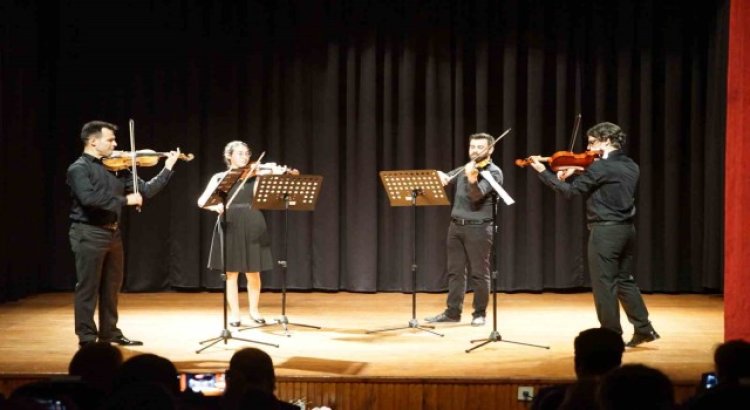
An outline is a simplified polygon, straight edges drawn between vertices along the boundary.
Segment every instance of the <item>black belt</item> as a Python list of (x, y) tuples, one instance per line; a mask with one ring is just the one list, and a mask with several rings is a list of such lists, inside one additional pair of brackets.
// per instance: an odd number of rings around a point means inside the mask
[(105, 224), (97, 224), (89, 222), (77, 221), (74, 222), (79, 223), (97, 227), (109, 230), (114, 231), (118, 230), (119, 226), (118, 222), (109, 223)]
[(482, 225), (487, 223), (492, 222), (492, 219), (475, 220), (456, 218), (452, 218), (452, 222), (455, 224), (462, 226), (469, 225)]
[(624, 221), (603, 221), (591, 222), (586, 225), (590, 229), (596, 226), (605, 226), (626, 225), (630, 225), (632, 224), (632, 220), (628, 220)]

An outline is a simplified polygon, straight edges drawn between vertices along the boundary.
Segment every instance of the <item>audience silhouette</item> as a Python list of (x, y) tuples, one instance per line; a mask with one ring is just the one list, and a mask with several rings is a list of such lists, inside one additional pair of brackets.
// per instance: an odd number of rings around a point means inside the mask
[(628, 364), (613, 370), (602, 378), (598, 390), (597, 401), (601, 410), (630, 410), (634, 409), (645, 410), (669, 410), (675, 408), (674, 390), (672, 382), (664, 373), (656, 369), (640, 364)]
[(118, 368), (123, 364), (123, 357), (122, 353), (118, 348), (107, 342), (94, 342), (83, 345), (74, 355), (70, 362), (68, 370), (69, 375), (79, 377), (84, 382), (91, 386), (96, 388), (105, 393), (111, 393), (113, 386), (113, 380)]
[(56, 378), (32, 383), (22, 386), (14, 391), (7, 403), (1, 408), (24, 409), (37, 409), (64, 408), (68, 410), (74, 410), (99, 409), (112, 390), (114, 376), (123, 361), (122, 354), (119, 349), (107, 343), (101, 342), (84, 344), (74, 355), (69, 364), (69, 378)]
[(114, 380), (114, 386), (115, 390), (119, 390), (128, 385), (138, 383), (153, 383), (161, 386), (170, 394), (174, 396), (178, 394), (180, 389), (177, 369), (171, 361), (163, 357), (153, 354), (148, 353), (131, 357), (120, 366)]
[(699, 386), (699, 390), (696, 395), (685, 403), (683, 407), (690, 410), (715, 409), (745, 409), (750, 408), (750, 343), (742, 340), (733, 340), (724, 343), (717, 347), (714, 354), (714, 363), (718, 384), (713, 388), (708, 389), (703, 385)]
[[(23, 409), (64, 408), (68, 410), (102, 409), (109, 410), (132, 409), (208, 409), (237, 410), (241, 409), (298, 410), (298, 406), (281, 401), (275, 396), (276, 378), (272, 359), (267, 353), (256, 348), (245, 348), (233, 353), (226, 375), (226, 389), (223, 396), (211, 398), (191, 391), (181, 393), (177, 369), (169, 359), (152, 354), (141, 354), (124, 361), (121, 351), (108, 343), (93, 343), (80, 347), (69, 363), (69, 378), (53, 379), (32, 383), (19, 387), (6, 399), (0, 394), (0, 408)], [(625, 346), (620, 334), (605, 328), (593, 328), (581, 331), (574, 341), (574, 366), (577, 380), (573, 383), (542, 388), (534, 398), (531, 408), (535, 410), (560, 409), (624, 410), (637, 408), (641, 410), (667, 410), (676, 408), (674, 388), (669, 378), (659, 370), (640, 364), (621, 365)], [(696, 395), (683, 404), (682, 408), (690, 410), (715, 409), (750, 409), (750, 343), (739, 339), (720, 344), (715, 350), (714, 363), (718, 383), (716, 387), (708, 389), (701, 385)]]
[(625, 346), (621, 336), (614, 331), (606, 328), (593, 328), (581, 331), (574, 341), (574, 365), (577, 381), (572, 384), (558, 385), (540, 389), (532, 403), (531, 410), (540, 410), (557, 409), (565, 403), (565, 408), (585, 408), (594, 402), (594, 393), (598, 384), (598, 379), (609, 371), (620, 366)]
[(256, 348), (245, 348), (236, 352), (232, 357), (226, 375), (226, 389), (223, 399), (223, 406), (224, 410), (247, 409), (269, 409), (289, 410), (294, 409), (299, 410), (298, 406), (278, 400), (274, 395), (275, 387), (275, 373), (271, 357), (263, 351)]

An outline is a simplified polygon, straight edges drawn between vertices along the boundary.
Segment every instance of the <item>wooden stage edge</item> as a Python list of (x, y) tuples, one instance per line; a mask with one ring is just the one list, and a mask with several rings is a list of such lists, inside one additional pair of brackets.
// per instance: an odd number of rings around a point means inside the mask
[[(435, 334), (409, 327), (412, 312), (410, 293), (287, 293), (286, 315), (290, 323), (288, 337), (278, 325), (240, 331), (230, 328), (234, 336), (254, 341), (231, 340), (219, 343), (198, 354), (201, 341), (220, 336), (223, 326), (221, 293), (204, 292), (200, 293), (153, 293), (121, 294), (119, 325), (127, 337), (144, 341), (143, 347), (121, 349), (126, 358), (141, 353), (153, 353), (171, 359), (181, 373), (224, 372), (234, 351), (246, 347), (257, 347), (272, 355), (277, 373), (277, 396), (286, 399), (304, 398), (313, 405), (327, 405), (334, 409), (357, 408), (472, 408), (471, 402), (503, 408), (526, 408), (516, 399), (518, 386), (538, 387), (573, 380), (573, 339), (582, 330), (598, 326), (591, 293), (563, 294), (498, 294), (497, 329), (503, 341), (492, 342), (467, 354), (472, 340), (490, 337), (493, 325), (492, 305), (489, 309), (486, 327), (470, 327), (472, 294), (466, 296), (464, 317), (460, 323), (438, 324)], [(642, 363), (662, 370), (674, 381), (678, 399), (691, 395), (702, 373), (712, 369), (713, 349), (723, 341), (723, 301), (721, 295), (652, 295), (644, 295), (655, 328), (663, 337), (659, 340), (625, 352), (623, 363)], [(72, 293), (38, 294), (0, 307), (0, 393), (7, 395), (18, 385), (42, 378), (66, 374), (68, 364), (78, 345), (73, 330)], [(417, 320), (425, 326), (424, 317), (442, 312), (446, 294), (417, 294)], [(261, 297), (261, 310), (269, 322), (281, 315), (281, 293), (264, 292)], [(623, 314), (623, 326), (626, 340), (633, 330)], [(372, 333), (368, 331), (394, 327), (402, 329)], [(260, 345), (255, 341), (278, 344), (279, 348)], [(318, 326), (322, 329), (297, 326), (293, 323)], [(250, 321), (246, 313), (242, 323)], [(246, 310), (246, 299), (240, 305)]]

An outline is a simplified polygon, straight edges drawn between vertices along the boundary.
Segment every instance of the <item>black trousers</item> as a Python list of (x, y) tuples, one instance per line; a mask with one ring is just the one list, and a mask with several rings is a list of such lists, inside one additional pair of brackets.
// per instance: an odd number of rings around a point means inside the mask
[(631, 224), (624, 225), (591, 225), (588, 246), (588, 256), (591, 280), (596, 310), (601, 327), (608, 328), (622, 334), (619, 305), (621, 304), (629, 320), (637, 333), (647, 333), (654, 330), (648, 318), (648, 312), (638, 287), (632, 275), (635, 240), (635, 227)]
[[(118, 296), (123, 281), (124, 265), (124, 257), (122, 241), (120, 231), (107, 229), (80, 223), (73, 223), (70, 228), (69, 235), (72, 250), (75, 256), (77, 282), (75, 287), (74, 308), (75, 332), (81, 342), (99, 339), (106, 340), (122, 336), (121, 330), (117, 328), (118, 314)], [(98, 317), (99, 327), (98, 331), (93, 317), (98, 303), (99, 305)]]
[(447, 241), (447, 270), (449, 294), (448, 292), (446, 315), (455, 318), (460, 317), (463, 307), (463, 302), (467, 286), (467, 272), (471, 282), (471, 286), (474, 292), (473, 309), (473, 316), (485, 316), (489, 298), (490, 280), (490, 254), (493, 238), (491, 221), (480, 225), (459, 225), (451, 223), (448, 230)]

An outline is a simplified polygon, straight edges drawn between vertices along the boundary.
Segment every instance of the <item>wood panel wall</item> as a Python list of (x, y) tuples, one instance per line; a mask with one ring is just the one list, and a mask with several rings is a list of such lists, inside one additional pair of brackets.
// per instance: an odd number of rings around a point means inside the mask
[[(288, 401), (304, 399), (308, 410), (314, 407), (324, 405), (334, 410), (362, 410), (366, 409), (393, 410), (409, 409), (414, 410), (495, 409), (524, 410), (529, 408), (528, 403), (517, 399), (518, 388), (522, 386), (532, 386), (535, 392), (550, 384), (532, 380), (497, 381), (485, 382), (478, 380), (457, 380), (445, 381), (404, 379), (395, 381), (307, 378), (281, 378), (277, 382), (277, 396), (281, 399)], [(8, 397), (14, 389), (24, 384), (39, 380), (44, 380), (46, 376), (0, 376), (0, 393)], [(694, 394), (696, 386), (689, 383), (675, 383), (675, 394), (678, 404)]]

